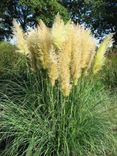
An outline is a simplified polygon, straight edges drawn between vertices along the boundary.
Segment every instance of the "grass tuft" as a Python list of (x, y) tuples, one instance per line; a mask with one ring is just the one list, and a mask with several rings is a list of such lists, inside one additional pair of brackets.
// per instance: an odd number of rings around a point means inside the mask
[(69, 97), (64, 97), (59, 89), (59, 84), (56, 84), (56, 87), (51, 87), (51, 85), (46, 78), (44, 80), (42, 77), (42, 73), (35, 75), (36, 74), (28, 75), (16, 79), (10, 82), (10, 86), (8, 81), (3, 80), (6, 85), (6, 90), (0, 90), (2, 99), (0, 99), (1, 105), (0, 104), (1, 114), (0, 116), (1, 120), (0, 127), (1, 143), (6, 144), (2, 151), (2, 155), (7, 156), (44, 156), (42, 155), (51, 156), (65, 156), (102, 155), (107, 155), (111, 152), (115, 150), (115, 142), (113, 133), (112, 129), (112, 125), (109, 119), (108, 111), (110, 104), (108, 94), (105, 89), (101, 83), (96, 81), (92, 78), (81, 78), (78, 86), (75, 86)]

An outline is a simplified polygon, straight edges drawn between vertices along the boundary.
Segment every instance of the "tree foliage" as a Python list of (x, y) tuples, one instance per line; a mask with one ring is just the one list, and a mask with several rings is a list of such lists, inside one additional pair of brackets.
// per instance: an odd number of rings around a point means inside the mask
[(117, 1), (115, 0), (73, 0), (75, 1), (69, 0), (64, 0), (63, 3), (68, 9), (71, 15), (71, 17), (74, 22), (85, 23), (87, 26), (88, 27), (92, 28), (92, 30), (95, 34), (95, 35), (99, 37), (100, 36), (104, 36), (104, 35), (109, 33), (110, 32), (115, 33), (114, 37), (115, 41), (116, 44), (117, 42)]
[(117, 43), (117, 18), (116, 20), (117, 14), (117, 1), (115, 0), (3, 0), (5, 1), (0, 1), (0, 37), (2, 40), (4, 36), (9, 37), (9, 34), (11, 34), (11, 30), (12, 22), (13, 18), (16, 18), (20, 23), (23, 29), (26, 30), (28, 26), (34, 27), (37, 24), (39, 19), (41, 19), (49, 26), (51, 26), (54, 16), (59, 12), (61, 16), (62, 16), (64, 20), (68, 19), (69, 16), (76, 23), (85, 24), (86, 26), (91, 28), (94, 33), (97, 37), (101, 37), (110, 32), (115, 33), (114, 37), (116, 45)]
[(13, 18), (17, 19), (17, 20), (21, 25), (24, 31), (27, 30), (28, 27), (33, 27), (38, 23), (39, 19), (41, 19), (49, 26), (51, 26), (53, 19), (58, 12), (63, 16), (64, 20), (68, 19), (68, 13), (64, 6), (61, 5), (60, 1), (56, 0), (18, 0), (6, 0), (3, 2), (2, 0), (0, 3), (0, 21), (1, 19), (0, 28), (0, 39), (2, 39), (5, 37), (9, 37), (12, 31), (12, 24)]
[(92, 18), (95, 19), (95, 23), (94, 21), (93, 24), (90, 19), (91, 24), (92, 23), (92, 27), (96, 30), (97, 30), (98, 34), (108, 33), (110, 32), (115, 33), (114, 37), (116, 45), (117, 43), (117, 1), (115, 0), (92, 0), (92, 1), (90, 0), (89, 3), (91, 5), (92, 9)]

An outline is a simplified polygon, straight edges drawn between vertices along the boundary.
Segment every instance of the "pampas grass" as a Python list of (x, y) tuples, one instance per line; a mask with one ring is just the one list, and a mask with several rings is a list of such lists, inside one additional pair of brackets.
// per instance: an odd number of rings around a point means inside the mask
[[(23, 52), (28, 55), (32, 69), (32, 70), (37, 71), (42, 69), (47, 71), (49, 80), (50, 80), (52, 86), (54, 86), (56, 81), (60, 84), (60, 89), (62, 92), (64, 96), (68, 96), (70, 92), (73, 85), (77, 85), (79, 79), (84, 72), (88, 74), (91, 70), (93, 67), (93, 73), (94, 73), (98, 72), (101, 68), (104, 62), (104, 56), (105, 52), (111, 41), (112, 37), (112, 35), (107, 36), (107, 37), (101, 45), (96, 54), (96, 44), (95, 39), (92, 34), (90, 30), (83, 27), (77, 24), (77, 25), (73, 24), (70, 20), (65, 24), (61, 18), (59, 14), (55, 17), (55, 19), (52, 28), (48, 28), (44, 23), (43, 21), (40, 21), (38, 26), (36, 27), (38, 28), (33, 29), (25, 35), (18, 24), (15, 21), (14, 26), (14, 33), (17, 39), (17, 48), (22, 52)], [(95, 57), (95, 62), (94, 60)]]
[(69, 21), (65, 24), (59, 15), (57, 15), (52, 28), (48, 28), (41, 20), (36, 29), (31, 29), (27, 34), (22, 31), (19, 25), (15, 22), (16, 28), (14, 28), (17, 38), (19, 38), (17, 45), (19, 52), (23, 53), (29, 61), (29, 65), (31, 66), (31, 70), (26, 70), (24, 74), (15, 75), (11, 73), (13, 77), (0, 77), (0, 108), (1, 112), (0, 117), (1, 120), (0, 125), (0, 141), (1, 145), (4, 145), (0, 152), (1, 156), (74, 156), (109, 155), (107, 154), (114, 155), (116, 147), (116, 142), (113, 133), (113, 126), (110, 121), (109, 114), (109, 110), (111, 103), (108, 92), (100, 81), (90, 74), (94, 68), (96, 57), (98, 53), (96, 55), (96, 47), (95, 40), (89, 29), (86, 29), (78, 24), (76, 25)]

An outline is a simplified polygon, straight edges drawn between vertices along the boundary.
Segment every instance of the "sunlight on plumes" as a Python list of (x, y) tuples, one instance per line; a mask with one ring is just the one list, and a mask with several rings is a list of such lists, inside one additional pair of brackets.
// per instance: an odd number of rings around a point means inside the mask
[(50, 32), (48, 31), (50, 31), (48, 27), (46, 26), (42, 20), (40, 20), (38, 28), (38, 38), (39, 36), (38, 41), (39, 46), (40, 44), (40, 48), (42, 51), (42, 56), (43, 54), (42, 58), (42, 62), (41, 62), (44, 69), (47, 69), (48, 68), (49, 60), (49, 53), (51, 46), (51, 39)]
[(92, 41), (92, 52), (90, 56), (89, 61), (87, 67), (85, 71), (86, 76), (87, 75), (89, 71), (90, 70), (95, 56), (96, 52), (96, 42), (95, 39), (93, 43)]
[(42, 52), (40, 48), (38, 42), (37, 44), (38, 36), (37, 29), (33, 30), (35, 29), (31, 29), (29, 33), (28, 32), (27, 41), (28, 47), (30, 51), (30, 60), (31, 66), (33, 71), (37, 71), (35, 70), (42, 68), (41, 63), (41, 58)]
[(59, 54), (59, 73), (60, 77), (61, 89), (63, 93), (63, 94), (67, 96), (70, 91), (71, 87), (70, 82), (70, 69), (71, 53), (71, 47), (70, 40), (66, 40), (66, 41), (63, 45), (62, 49)]
[(93, 73), (95, 74), (99, 71), (100, 71), (105, 62), (105, 58), (106, 60), (105, 55), (105, 54), (109, 46), (113, 41), (112, 39), (113, 35), (114, 34), (109, 34), (102, 42), (100, 45), (100, 46), (97, 51), (97, 53), (95, 57), (95, 60), (93, 68)]
[(62, 45), (66, 38), (66, 35), (64, 34), (66, 34), (64, 22), (63, 21), (59, 15), (59, 13), (55, 18), (54, 23), (52, 27), (51, 32), (53, 43), (57, 48), (61, 48)]
[(71, 55), (72, 49), (72, 45), (70, 35), (71, 37), (71, 25), (69, 21), (64, 27), (65, 35), (65, 41), (62, 43), (60, 48), (58, 48), (58, 66), (59, 76), (60, 84), (60, 88), (64, 96), (68, 96), (70, 92), (71, 88), (71, 84), (69, 83), (71, 83), (70, 78), (71, 78), (70, 71)]
[(14, 36), (15, 34), (17, 46), (18, 50), (17, 51), (23, 54), (27, 54), (25, 55), (29, 54), (29, 51), (26, 40), (25, 39), (25, 35), (19, 24), (15, 21), (17, 20), (13, 20), (13, 26), (14, 24), (13, 31)]
[(71, 63), (71, 74), (73, 81), (74, 84), (77, 85), (77, 82), (81, 75), (81, 41), (80, 37), (81, 33), (81, 29), (79, 25), (75, 26), (74, 24), (72, 27), (71, 41), (72, 39), (72, 48)]
[(56, 55), (54, 46), (52, 45), (50, 50), (49, 53), (49, 61), (48, 70), (48, 74), (50, 81), (53, 87), (55, 84), (55, 82), (58, 78), (58, 74), (59, 76), (58, 71), (58, 60), (57, 55)]
[(88, 65), (90, 61), (91, 56), (92, 56), (95, 51), (96, 44), (91, 34), (91, 31), (88, 29), (82, 28), (81, 33), (81, 40), (82, 44), (81, 42), (82, 47), (81, 66), (83, 69), (87, 68)]
[(94, 74), (98, 72), (101, 68), (104, 62), (105, 57), (104, 56), (106, 50), (109, 44), (112, 40), (112, 34), (107, 37), (102, 43), (96, 54), (96, 43), (95, 39), (90, 30), (85, 28), (78, 24), (76, 26), (73, 22), (69, 21), (65, 24), (64, 22), (61, 18), (59, 14), (56, 15), (52, 28), (48, 28), (42, 20), (41, 19), (37, 27), (27, 32), (27, 35), (25, 35), (20, 27), (17, 23), (14, 23), (15, 29), (14, 34), (15, 34), (18, 41), (16, 47), (23, 53), (27, 55), (27, 51), (30, 61), (31, 67), (33, 71), (37, 71), (42, 69), (46, 71), (48, 75), (48, 79), (53, 87), (56, 83), (54, 82), (56, 82), (60, 84), (60, 90), (63, 94), (64, 96), (68, 96), (73, 86), (78, 84), (78, 81), (80, 77), (84, 74), (89, 74), (92, 70), (91, 70), (93, 66), (93, 71)]

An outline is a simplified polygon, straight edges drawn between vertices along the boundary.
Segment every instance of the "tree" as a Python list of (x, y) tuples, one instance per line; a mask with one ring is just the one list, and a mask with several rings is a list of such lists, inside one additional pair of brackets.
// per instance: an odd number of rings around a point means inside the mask
[(106, 34), (110, 32), (115, 33), (114, 36), (114, 38), (115, 42), (113, 43), (117, 44), (117, 0), (90, 0), (88, 4), (92, 6), (92, 16), (94, 20), (95, 18), (95, 22), (91, 24), (93, 25), (94, 30), (97, 30), (98, 34), (102, 34), (102, 36), (105, 32)]
[(82, 24), (83, 22), (88, 28), (89, 26), (97, 37), (101, 37), (105, 35), (106, 34), (111, 33), (109, 32), (115, 33), (114, 36), (115, 44), (117, 44), (117, 0), (63, 0), (63, 5), (68, 8), (69, 11), (72, 19), (76, 24), (77, 22)]
[(32, 27), (36, 25), (37, 24), (39, 19), (41, 19), (49, 26), (51, 26), (53, 20), (55, 15), (59, 12), (64, 19), (64, 20), (68, 19), (68, 14), (67, 9), (63, 6), (61, 4), (59, 0), (21, 0), (5, 0), (1, 2), (0, 3), (0, 21), (1, 19), (0, 28), (0, 38), (1, 40), (6, 37), (6, 38), (10, 38), (8, 37), (11, 36), (12, 30), (12, 22), (14, 17), (21, 25), (24, 31), (26, 31), (28, 27)]
[(76, 23), (80, 23), (80, 24), (84, 23), (86, 19), (85, 16), (88, 15), (88, 10), (89, 12), (90, 8), (88, 8), (88, 2), (86, 6), (85, 0), (63, 0), (62, 3), (68, 10), (69, 13), (72, 20)]
[(3, 0), (2, 2), (0, 2), (1, 3), (0, 14), (1, 23), (0, 24), (0, 38), (1, 40), (5, 38), (9, 38), (10, 34), (11, 36), (12, 30), (12, 26), (13, 18), (17, 19), (20, 23), (23, 29), (26, 30), (26, 25), (27, 27), (26, 22), (27, 24), (30, 19), (31, 18), (27, 16), (31, 14), (31, 13), (30, 9), (27, 7), (20, 4), (19, 5), (19, 0), (5, 0), (3, 4)]
[(117, 18), (116, 20), (117, 14), (117, 0), (4, 0), (4, 2), (0, 1), (0, 31), (0, 37), (2, 40), (5, 36), (6, 37), (8, 38), (12, 31), (11, 29), (12, 27), (12, 22), (13, 18), (16, 18), (20, 23), (24, 31), (26, 31), (28, 27), (32, 27), (36, 25), (37, 24), (39, 19), (41, 19), (50, 27), (52, 23), (55, 15), (59, 12), (60, 14), (63, 18), (65, 21), (69, 17), (76, 23), (84, 24), (86, 27), (90, 27), (95, 35), (96, 36), (101, 38), (102, 37), (106, 34), (110, 33), (110, 32), (114, 33), (115, 44), (117, 44)]

